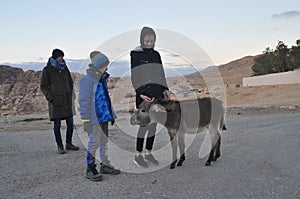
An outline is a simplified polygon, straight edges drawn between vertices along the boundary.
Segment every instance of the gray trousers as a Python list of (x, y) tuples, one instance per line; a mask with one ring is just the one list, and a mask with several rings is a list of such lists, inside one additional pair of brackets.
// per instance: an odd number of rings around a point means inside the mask
[(89, 133), (88, 134), (89, 139), (88, 143), (88, 147), (86, 157), (87, 166), (88, 165), (92, 163), (95, 164), (95, 157), (96, 151), (99, 147), (100, 151), (100, 162), (102, 163), (108, 161), (108, 122), (103, 123), (97, 124), (92, 126), (92, 131)]

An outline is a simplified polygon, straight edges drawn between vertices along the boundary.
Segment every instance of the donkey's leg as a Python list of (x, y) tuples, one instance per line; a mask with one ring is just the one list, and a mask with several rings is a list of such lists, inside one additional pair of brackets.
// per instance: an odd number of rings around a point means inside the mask
[(211, 165), (211, 161), (213, 161), (214, 153), (214, 147), (212, 147), (212, 148), (209, 155), (208, 159), (205, 164), (205, 166), (210, 166)]
[(170, 166), (170, 169), (174, 169), (177, 161), (177, 137), (176, 133), (169, 132), (170, 139), (172, 148), (172, 162)]
[(180, 151), (180, 158), (177, 164), (177, 166), (182, 166), (182, 164), (185, 160), (185, 134), (184, 132), (180, 132), (178, 136), (178, 143)]
[(221, 155), (220, 151), (221, 139), (221, 135), (220, 135), (215, 148), (215, 155), (213, 160), (216, 161)]
[(221, 155), (220, 149), (221, 143), (221, 131), (223, 130), (227, 130), (227, 129), (224, 122), (224, 114), (223, 114), (220, 120), (219, 129), (218, 134), (219, 132), (219, 137), (217, 142), (215, 150), (216, 150), (215, 153), (214, 161), (216, 161)]
[(212, 160), (213, 161), (214, 159), (214, 155), (217, 141), (218, 141), (219, 136), (219, 132), (217, 128), (211, 125), (210, 125), (208, 129), (211, 141), (211, 150), (207, 161), (205, 165), (206, 166), (210, 166)]

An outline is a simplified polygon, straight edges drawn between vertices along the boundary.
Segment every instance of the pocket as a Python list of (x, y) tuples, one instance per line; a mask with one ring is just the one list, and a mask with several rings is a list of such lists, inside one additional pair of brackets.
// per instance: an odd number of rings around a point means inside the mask
[(64, 98), (62, 94), (58, 95), (55, 95), (53, 99), (53, 106), (60, 107), (64, 105), (64, 99), (63, 101)]

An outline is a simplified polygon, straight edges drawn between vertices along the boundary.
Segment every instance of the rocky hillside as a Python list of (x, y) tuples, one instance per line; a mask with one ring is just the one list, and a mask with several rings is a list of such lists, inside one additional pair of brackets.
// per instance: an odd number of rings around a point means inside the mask
[(205, 77), (206, 82), (212, 84), (217, 80), (216, 75), (218, 72), (221, 77), (224, 84), (225, 89), (226, 93), (226, 106), (249, 106), (253, 107), (270, 106), (286, 107), (284, 106), (293, 107), (300, 107), (300, 93), (299, 84), (275, 85), (266, 86), (246, 87), (242, 87), (242, 81), (243, 77), (247, 77), (252, 76), (253, 72), (251, 68), (254, 63), (254, 59), (258, 56), (246, 56), (246, 57), (233, 61), (223, 65), (218, 66), (216, 73), (216, 67), (214, 70), (206, 71), (200, 74), (196, 74), (185, 76), (189, 81), (193, 87), (193, 90), (201, 91), (206, 85), (203, 77)]
[[(197, 87), (197, 85), (201, 86), (201, 87), (205, 86), (205, 82), (203, 76), (207, 80), (216, 78), (215, 77), (217, 73), (218, 74), (222, 77), (223, 82), (226, 87), (236, 87), (236, 85), (242, 85), (242, 78), (251, 76), (253, 73), (251, 67), (253, 66), (254, 62), (255, 56), (247, 56), (242, 58), (217, 67), (211, 67), (210, 70), (206, 70), (200, 74), (199, 73), (195, 73), (190, 75), (185, 76), (191, 83), (192, 85)], [(218, 71), (215, 70), (217, 69)]]
[(251, 68), (254, 64), (254, 58), (255, 60), (256, 56), (247, 56), (242, 58), (228, 63), (223, 65), (220, 65), (218, 68), (224, 82), (224, 84), (228, 85), (230, 87), (237, 84), (242, 84), (242, 78), (252, 76), (253, 72)]
[[(4, 65), (0, 65), (0, 105), (1, 115), (9, 115), (24, 114), (47, 113), (47, 102), (39, 87), (40, 83), (41, 71), (35, 71), (31, 70), (27, 71), (24, 71), (20, 68), (16, 68)], [(81, 79), (82, 75), (77, 73), (72, 73), (72, 77), (76, 88), (79, 80)], [(110, 78), (109, 82), (110, 89), (114, 86), (115, 78)]]
[[(200, 74), (196, 73), (182, 77), (171, 77), (167, 79), (169, 87), (174, 93), (171, 98), (181, 100), (196, 96), (201, 97), (210, 96), (211, 90), (218, 90), (218, 86), (224, 87), (226, 92), (226, 106), (291, 106), (300, 106), (300, 95), (299, 84), (291, 85), (284, 85), (252, 87), (242, 87), (242, 78), (251, 76), (252, 72), (251, 68), (254, 63), (255, 55), (245, 57), (205, 71)], [(30, 70), (25, 72), (20, 68), (16, 68), (0, 65), (0, 105), (1, 115), (47, 113), (47, 102), (44, 97), (39, 88), (41, 71), (34, 71)], [(135, 108), (135, 93), (133, 89), (129, 78), (110, 78), (108, 82), (113, 103), (115, 110), (125, 110)], [(76, 73), (72, 73), (73, 79), (75, 84), (75, 88), (78, 88), (78, 82), (83, 75)], [(75, 106), (78, 107), (77, 100), (75, 100)], [(208, 89), (207, 85), (213, 85)]]

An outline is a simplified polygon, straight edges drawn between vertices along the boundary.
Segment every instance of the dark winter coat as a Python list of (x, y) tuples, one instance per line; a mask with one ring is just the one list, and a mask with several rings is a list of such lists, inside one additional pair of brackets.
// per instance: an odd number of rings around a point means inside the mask
[(141, 104), (143, 100), (140, 96), (142, 94), (147, 96), (151, 98), (153, 97), (157, 99), (163, 99), (164, 95), (163, 94), (164, 90), (168, 90), (164, 71), (160, 55), (158, 52), (153, 49), (141, 48), (137, 48), (130, 53), (131, 59), (131, 80), (134, 88), (136, 92), (136, 107), (138, 108), (140, 104)]
[(46, 67), (43, 68), (40, 87), (48, 102), (48, 105), (50, 120), (59, 119), (64, 119), (68, 117), (73, 116), (73, 100), (72, 96), (73, 92), (73, 81), (70, 72), (66, 66), (63, 70), (54, 67), (48, 62)]

